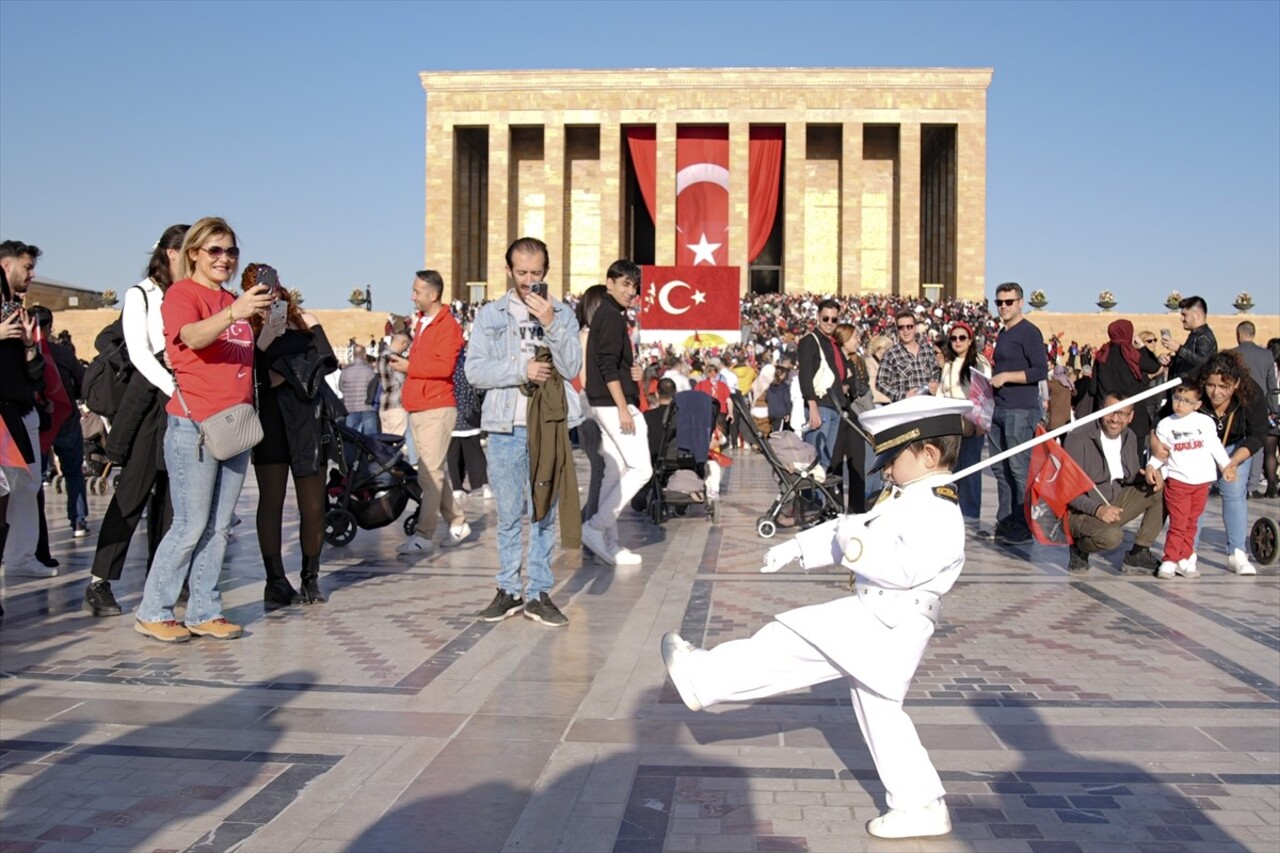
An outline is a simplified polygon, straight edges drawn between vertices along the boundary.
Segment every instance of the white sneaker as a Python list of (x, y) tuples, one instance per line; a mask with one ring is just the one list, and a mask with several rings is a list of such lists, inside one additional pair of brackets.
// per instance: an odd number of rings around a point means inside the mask
[(410, 537), (398, 546), (396, 551), (397, 555), (414, 557), (427, 556), (433, 553), (435, 547), (433, 542), (420, 536), (415, 535)]
[(613, 553), (615, 564), (619, 566), (634, 566), (642, 564), (643, 560), (642, 556), (624, 547), (619, 546)]
[(609, 565), (616, 565), (612, 549), (609, 548), (604, 534), (589, 524), (584, 524), (582, 528), (582, 538), (583, 546), (594, 554), (597, 559)]
[(5, 572), (8, 576), (15, 577), (19, 576), (26, 577), (48, 578), (58, 576), (60, 570), (56, 567), (48, 567), (33, 557), (26, 561), (10, 564), (6, 561)]
[(1160, 565), (1157, 571), (1157, 577), (1163, 579), (1170, 579), (1174, 578), (1179, 564), (1175, 561), (1165, 560)]
[(453, 490), (452, 495), (455, 503), (461, 504), (464, 500), (468, 494), (464, 490), (458, 489), (460, 490)]
[(483, 500), (491, 500), (493, 497), (493, 493), (489, 485), (485, 484), (483, 487), (481, 492), (481, 496)]
[(1242, 576), (1253, 576), (1257, 574), (1257, 570), (1250, 562), (1247, 554), (1242, 549), (1235, 549), (1227, 559), (1228, 567), (1236, 574)]
[(449, 527), (448, 537), (441, 543), (447, 546), (455, 546), (461, 544), (472, 533), (468, 523), (464, 522), (460, 525)]
[(867, 828), (870, 834), (877, 837), (895, 839), (945, 835), (951, 832), (951, 824), (947, 807), (943, 801), (939, 800), (923, 808), (910, 810), (900, 809), (893, 809), (869, 822)]
[(668, 632), (661, 640), (661, 652), (668, 675), (685, 705), (692, 711), (702, 710), (704, 706), (696, 697), (688, 670), (688, 658), (696, 648), (684, 639), (676, 632)]
[(1194, 579), (1200, 576), (1197, 566), (1197, 557), (1193, 555), (1182, 560), (1178, 561), (1176, 571), (1177, 574), (1190, 579)]

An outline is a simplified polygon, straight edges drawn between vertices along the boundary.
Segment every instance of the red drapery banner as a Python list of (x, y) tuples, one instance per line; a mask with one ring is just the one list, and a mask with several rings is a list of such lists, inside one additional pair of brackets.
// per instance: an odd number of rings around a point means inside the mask
[(631, 156), (632, 164), (643, 200), (651, 218), (656, 221), (655, 203), (656, 191), (656, 128), (652, 126), (646, 127), (630, 127), (625, 129), (625, 135)]
[(640, 295), (640, 327), (646, 331), (665, 330), (708, 331), (739, 331), (741, 318), (738, 285), (739, 268), (722, 266), (668, 267), (644, 265), (642, 269), (643, 282)]
[(724, 266), (728, 263), (729, 227), (729, 152), (728, 127), (723, 126), (681, 126), (677, 129), (676, 166), (676, 265), (681, 266)]
[(765, 246), (773, 227), (777, 211), (783, 149), (784, 128), (775, 126), (751, 127), (749, 146), (748, 260), (754, 262)]
[[(728, 130), (722, 126), (686, 126), (677, 130), (677, 174), (676, 179), (677, 231), (676, 237), (677, 263), (681, 265), (724, 265), (728, 263), (729, 161)], [(749, 132), (748, 183), (748, 261), (754, 261), (763, 249), (773, 228), (777, 214), (785, 129), (777, 126), (753, 126)], [(650, 217), (656, 221), (656, 129), (652, 126), (627, 127), (624, 132), (639, 188)]]

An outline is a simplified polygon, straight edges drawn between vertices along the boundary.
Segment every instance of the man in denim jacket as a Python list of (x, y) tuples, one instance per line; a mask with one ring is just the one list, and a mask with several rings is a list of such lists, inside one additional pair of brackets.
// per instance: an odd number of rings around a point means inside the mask
[[(527, 602), (521, 578), (523, 518), (530, 495), (529, 456), (526, 422), (528, 396), (521, 388), (546, 381), (554, 368), (567, 383), (579, 373), (583, 357), (574, 312), (557, 300), (534, 292), (533, 284), (543, 282), (549, 267), (549, 253), (543, 241), (526, 237), (513, 242), (506, 252), (506, 268), (512, 285), (507, 294), (481, 308), (473, 321), (464, 369), (467, 380), (474, 388), (487, 390), (482, 408), (481, 429), (488, 434), (487, 462), (496, 505), (499, 560), (496, 595), (490, 605), (477, 615), (483, 621), (499, 622), (522, 611), (530, 619), (556, 628), (569, 623), (548, 596), (554, 581), (549, 559), (557, 532), (557, 507), (531, 526), (527, 560)], [(549, 348), (553, 365), (532, 360), (539, 346)], [(575, 427), (582, 417), (577, 414), (570, 417), (569, 428)]]

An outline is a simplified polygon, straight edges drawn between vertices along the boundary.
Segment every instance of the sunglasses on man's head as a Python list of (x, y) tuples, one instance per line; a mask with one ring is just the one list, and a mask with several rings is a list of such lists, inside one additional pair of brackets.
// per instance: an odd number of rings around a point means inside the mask
[(1016, 298), (1004, 299), (997, 299), (993, 300), (997, 306), (1013, 306), (1018, 301)]
[(225, 248), (217, 246), (207, 248), (203, 247), (199, 250), (206, 252), (211, 259), (215, 260), (221, 257), (225, 254), (228, 258), (234, 260), (239, 258), (240, 254), (240, 249), (234, 246)]

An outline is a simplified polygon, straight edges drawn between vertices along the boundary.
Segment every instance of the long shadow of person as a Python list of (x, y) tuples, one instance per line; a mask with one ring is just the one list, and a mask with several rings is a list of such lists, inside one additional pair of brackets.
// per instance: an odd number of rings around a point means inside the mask
[[(449, 783), (451, 774), (474, 769), (477, 748), (466, 748), (451, 756), (448, 749), (431, 762), (385, 814), (344, 848), (352, 853), (387, 850), (439, 851), (443, 853), (484, 853), (505, 849), (632, 853), (663, 850), (669, 836), (682, 830), (682, 820), (698, 824), (697, 832), (739, 836), (738, 849), (757, 849), (757, 838), (770, 835), (768, 823), (756, 820), (746, 781), (755, 774), (749, 769), (699, 756), (672, 743), (669, 730), (657, 731), (654, 720), (631, 719), (630, 734), (616, 750), (572, 743), (573, 732), (559, 745), (570, 757), (538, 758), (534, 783), (509, 781), (504, 776), (531, 778), (517, 741), (504, 741), (484, 751), (492, 780), (467, 786)], [(659, 690), (640, 692), (637, 710), (657, 705)], [(605, 721), (586, 721), (578, 724), (587, 728)]]
[[(107, 699), (69, 700), (53, 721), (15, 737), (12, 716), (0, 749), (6, 775), (29, 777), (19, 788), (7, 790), (0, 815), (6, 844), (18, 851), (53, 843), (138, 850), (150, 842), (201, 850), (228, 850), (248, 838), (293, 801), (310, 781), (326, 772), (340, 756), (272, 752), (282, 732), (271, 715), (282, 703), (258, 704), (239, 689), (212, 703), (160, 703), (149, 693), (145, 701)], [(105, 721), (129, 721), (142, 724), (105, 741), (100, 739)], [(279, 683), (307, 684), (316, 678), (311, 671), (297, 670), (280, 675)], [(190, 826), (203, 815), (212, 826), (203, 832)], [(235, 809), (230, 804), (252, 788), (257, 790)]]

